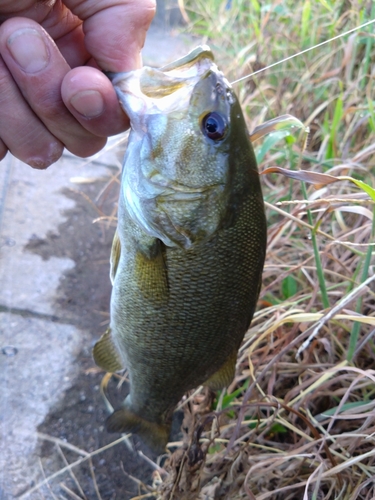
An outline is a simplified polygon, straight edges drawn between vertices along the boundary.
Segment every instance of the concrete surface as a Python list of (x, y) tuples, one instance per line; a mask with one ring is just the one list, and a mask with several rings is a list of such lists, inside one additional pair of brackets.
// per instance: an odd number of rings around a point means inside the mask
[(0, 435), (1, 444), (0, 463), (0, 498), (15, 498), (26, 490), (31, 484), (33, 479), (39, 478), (41, 471), (35, 452), (37, 448), (37, 437), (36, 430), (52, 406), (56, 404), (63, 393), (70, 385), (77, 372), (77, 367), (72, 363), (77, 355), (85, 337), (75, 326), (55, 324), (49, 320), (42, 320), (35, 317), (22, 317), (17, 314), (1, 313), (1, 343), (2, 349), (0, 361), (1, 380), (0, 403), (1, 412)]
[[(69, 233), (68, 215), (78, 204), (67, 193), (77, 186), (70, 181), (78, 176), (92, 181), (109, 179), (120, 166), (118, 157), (112, 147), (117, 142), (114, 138), (105, 152), (89, 160), (80, 160), (66, 152), (61, 160), (45, 171), (34, 170), (9, 155), (0, 164), (0, 449), (0, 500), (7, 500), (19, 497), (43, 478), (37, 432), (38, 428), (58, 404), (62, 404), (64, 393), (74, 384), (80, 368), (76, 360), (83, 348), (89, 353), (91, 348), (88, 331), (79, 320), (80, 313), (71, 314), (68, 301), (63, 313), (59, 304), (62, 283), (69, 275), (71, 280), (77, 269), (77, 259), (72, 258), (74, 251), (59, 252), (59, 239), (62, 235), (60, 228)], [(158, 24), (150, 31), (144, 52), (144, 64), (159, 66), (167, 63), (191, 49), (194, 45), (187, 39), (167, 35)], [(55, 255), (34, 251), (35, 244), (43, 245), (55, 238)], [(44, 492), (29, 498), (53, 498), (52, 493), (44, 488)], [(89, 224), (88, 220), (87, 215), (82, 224)], [(95, 308), (95, 304), (90, 304), (88, 308)], [(81, 250), (83, 260), (86, 252)]]
[[(25, 490), (40, 473), (40, 467), (33, 454), (37, 440), (36, 429), (72, 382), (77, 372), (75, 359), (87, 337), (86, 332), (80, 330), (66, 320), (55, 317), (55, 303), (58, 286), (65, 273), (74, 268), (75, 262), (68, 258), (50, 257), (48, 261), (24, 248), (35, 239), (46, 239), (48, 232), (55, 231), (64, 220), (64, 213), (73, 207), (74, 202), (63, 193), (63, 188), (72, 188), (71, 178), (79, 176), (90, 178), (109, 176), (108, 168), (76, 159), (67, 154), (47, 171), (34, 170), (9, 155), (1, 162), (0, 183), (2, 187), (0, 249), (0, 434), (1, 443), (0, 464), (0, 490), (6, 498), (16, 497)], [(106, 159), (110, 162), (112, 156), (107, 154)]]

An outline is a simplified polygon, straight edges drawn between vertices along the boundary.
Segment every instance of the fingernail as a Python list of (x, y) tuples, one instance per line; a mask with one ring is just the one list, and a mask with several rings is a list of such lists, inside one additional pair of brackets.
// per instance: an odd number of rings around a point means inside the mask
[(98, 91), (94, 90), (88, 90), (84, 91), (80, 91), (71, 98), (70, 103), (78, 113), (82, 115), (87, 118), (91, 118), (99, 116), (103, 112), (104, 108), (104, 102), (102, 96)]
[(17, 62), (26, 73), (36, 73), (44, 68), (48, 64), (49, 58), (49, 53), (41, 35), (36, 29), (30, 28), (23, 28), (15, 32), (8, 38), (7, 42), (8, 48), (15, 61)]

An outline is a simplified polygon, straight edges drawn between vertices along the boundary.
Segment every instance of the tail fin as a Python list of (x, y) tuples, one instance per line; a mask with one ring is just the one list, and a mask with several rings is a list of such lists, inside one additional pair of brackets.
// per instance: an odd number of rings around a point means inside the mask
[(135, 433), (156, 453), (161, 454), (165, 452), (165, 447), (168, 442), (171, 429), (171, 425), (167, 424), (160, 424), (146, 420), (128, 409), (122, 408), (113, 412), (106, 421), (106, 427), (108, 432), (121, 432), (119, 433), (130, 432)]

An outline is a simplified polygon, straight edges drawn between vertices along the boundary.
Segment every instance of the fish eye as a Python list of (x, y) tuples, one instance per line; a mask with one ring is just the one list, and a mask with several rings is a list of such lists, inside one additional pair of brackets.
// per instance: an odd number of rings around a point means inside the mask
[(225, 137), (227, 129), (227, 123), (223, 116), (216, 112), (210, 112), (203, 118), (202, 123), (202, 130), (205, 136), (212, 140), (217, 141), (221, 140)]

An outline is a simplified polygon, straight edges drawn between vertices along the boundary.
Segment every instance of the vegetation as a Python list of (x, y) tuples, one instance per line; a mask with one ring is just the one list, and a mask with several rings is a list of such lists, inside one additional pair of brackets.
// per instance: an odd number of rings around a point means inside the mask
[[(375, 418), (375, 343), (374, 208), (375, 138), (373, 69), (375, 57), (373, 29), (371, 25), (266, 70), (235, 85), (251, 130), (267, 120), (289, 112), (311, 129), (305, 149), (303, 137), (275, 132), (255, 145), (261, 172), (268, 171), (262, 178), (269, 227), (268, 250), (258, 311), (240, 351), (235, 382), (212, 401), (207, 393), (200, 392), (185, 402), (185, 448), (175, 452), (158, 475), (158, 496), (163, 499), (228, 498), (271, 499), (369, 499), (375, 497)], [(220, 2), (213, 0), (187, 0), (180, 3), (192, 33), (201, 36), (213, 48), (219, 65), (233, 81), (352, 29), (375, 17), (375, 4), (370, 1), (284, 1), (264, 3), (256, 0)], [(309, 171), (299, 176), (310, 184), (287, 178), (269, 167)], [(314, 172), (342, 179), (328, 184), (329, 177), (314, 176)]]

